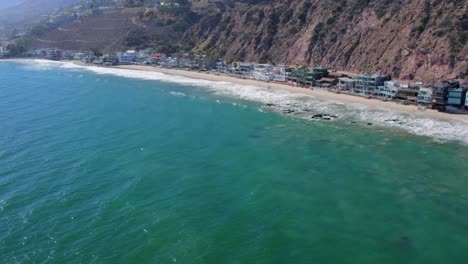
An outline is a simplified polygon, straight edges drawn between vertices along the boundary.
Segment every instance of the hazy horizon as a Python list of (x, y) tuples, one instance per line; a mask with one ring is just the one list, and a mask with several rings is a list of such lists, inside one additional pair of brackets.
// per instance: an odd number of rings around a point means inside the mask
[(1, 9), (13, 6), (20, 4), (23, 0), (0, 0), (0, 9)]

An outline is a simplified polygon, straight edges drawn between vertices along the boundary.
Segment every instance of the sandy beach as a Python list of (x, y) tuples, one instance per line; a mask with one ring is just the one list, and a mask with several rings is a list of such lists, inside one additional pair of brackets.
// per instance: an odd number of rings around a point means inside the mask
[(207, 72), (199, 72), (175, 69), (169, 69), (149, 66), (137, 65), (121, 65), (112, 67), (116, 68), (143, 71), (157, 72), (177, 76), (181, 76), (196, 79), (200, 79), (212, 81), (219, 81), (268, 88), (302, 94), (313, 96), (319, 98), (349, 103), (361, 104), (369, 106), (376, 107), (407, 113), (418, 115), (422, 117), (426, 117), (442, 119), (461, 120), (468, 121), (468, 115), (459, 115), (440, 112), (430, 109), (420, 110), (416, 105), (408, 105), (398, 104), (394, 102), (387, 102), (376, 99), (371, 99), (345, 94), (340, 94), (320, 89), (308, 89), (299, 87), (295, 87), (290, 85), (270, 82), (270, 83), (248, 79), (244, 79), (223, 75), (218, 75)]

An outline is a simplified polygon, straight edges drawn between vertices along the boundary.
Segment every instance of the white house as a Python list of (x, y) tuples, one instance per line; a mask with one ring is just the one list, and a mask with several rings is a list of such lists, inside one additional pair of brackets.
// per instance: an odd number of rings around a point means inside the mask
[(432, 102), (432, 95), (433, 91), (431, 87), (421, 87), (419, 88), (418, 99), (418, 104), (427, 106), (431, 104)]
[(274, 75), (273, 81), (280, 82), (286, 82), (287, 80), (286, 70), (285, 67), (276, 66), (273, 71)]
[(268, 82), (273, 80), (275, 76), (275, 75), (268, 72), (258, 71), (254, 71), (253, 74), (255, 80), (264, 81), (268, 81)]
[(125, 52), (118, 53), (119, 63), (120, 64), (132, 64), (135, 60), (137, 56), (137, 53), (133, 50), (127, 50), (129, 51)]
[(287, 77), (285, 72), (279, 72), (274, 75), (273, 81), (278, 82), (285, 82), (287, 81)]
[(390, 81), (385, 81), (383, 86), (378, 86), (375, 91), (375, 95), (380, 98), (385, 99), (390, 99), (390, 100), (394, 98), (400, 88), (406, 88), (409, 86), (407, 85), (396, 82)]
[(256, 64), (254, 65), (253, 66), (253, 70), (250, 65), (244, 69), (244, 71), (251, 72), (254, 79), (264, 81), (269, 81), (286, 82), (287, 78), (286, 73), (286, 71), (284, 67), (280, 67), (264, 64)]
[(74, 60), (81, 60), (88, 55), (85, 54), (85, 53), (75, 53), (73, 57)]
[(468, 93), (466, 93), (465, 105), (465, 109), (468, 110)]

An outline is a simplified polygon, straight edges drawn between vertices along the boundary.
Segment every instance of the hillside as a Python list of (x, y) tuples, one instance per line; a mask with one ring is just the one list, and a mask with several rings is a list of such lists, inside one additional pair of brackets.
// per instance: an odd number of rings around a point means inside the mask
[(467, 0), (341, 0), (337, 1), (325, 0), (246, 0), (238, 1), (196, 1), (183, 10), (157, 10), (153, 8), (125, 8), (86, 17), (64, 25), (34, 39), (30, 47), (53, 46), (74, 49), (98, 48), (108, 52), (129, 47), (155, 46), (170, 49), (181, 49), (208, 52), (221, 56), (228, 60), (242, 60), (252, 62), (267, 62), (281, 64), (321, 65), (344, 70), (388, 73), (403, 79), (419, 79), (427, 81), (466, 75), (468, 56), (466, 37), (468, 30)]
[[(98, 50), (102, 52), (108, 52), (121, 50), (130, 47), (136, 47), (140, 48), (157, 46), (160, 42), (162, 47), (163, 46), (175, 39), (181, 39), (184, 31), (178, 32), (169, 25), (158, 25), (155, 19), (150, 19), (151, 14), (146, 14), (148, 21), (142, 16), (145, 10), (141, 8), (127, 8), (123, 9), (118, 9), (99, 14), (92, 15), (73, 21), (42, 35), (34, 37), (30, 43), (30, 47), (38, 48), (45, 47), (55, 47), (72, 50), (85, 50), (89, 49)], [(171, 51), (175, 51), (174, 47)]]
[(15, 1), (11, 2), (2, 9), (0, 11), (0, 36), (9, 34), (13, 30), (22, 31), (33, 24), (41, 21), (43, 15), (50, 14), (52, 11), (61, 9), (75, 3), (81, 2), (79, 0), (25, 0), (21, 1)]

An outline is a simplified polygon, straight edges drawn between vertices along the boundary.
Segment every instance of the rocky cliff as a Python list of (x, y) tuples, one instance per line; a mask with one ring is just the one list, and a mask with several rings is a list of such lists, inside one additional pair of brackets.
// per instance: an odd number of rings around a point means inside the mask
[(216, 50), (229, 59), (236, 60), (271, 62), (280, 64), (323, 65), (344, 70), (373, 72), (380, 71), (404, 79), (421, 79), (426, 81), (466, 74), (468, 50), (466, 40), (468, 26), (467, 1), (421, 0), (276, 0), (272, 1), (257, 1), (253, 4), (248, 1), (236, 1), (213, 14), (203, 17), (185, 36), (187, 41), (202, 50)]
[[(267, 62), (279, 64), (298, 64), (310, 66), (322, 65), (333, 68), (359, 72), (379, 72), (391, 74), (396, 78), (428, 81), (467, 76), (468, 49), (466, 38), (468, 27), (468, 0), (239, 0), (200, 0), (189, 3), (190, 7), (182, 12), (165, 13), (151, 8), (143, 8), (132, 15), (124, 11), (113, 12), (118, 16), (125, 16), (123, 24), (105, 22), (105, 27), (97, 24), (100, 20), (99, 15), (88, 17), (61, 27), (42, 36), (38, 36), (32, 43), (45, 45), (59, 44), (62, 38), (69, 44), (57, 45), (83, 49), (99, 40), (99, 47), (109, 50), (128, 47), (157, 45), (164, 46), (164, 42), (197, 52), (201, 51), (221, 56), (228, 60), (240, 60), (248, 62)], [(112, 32), (111, 36), (106, 39), (106, 32)], [(106, 21), (120, 21), (117, 17)], [(76, 30), (80, 26), (87, 30)], [(140, 36), (144, 41), (137, 40)]]

